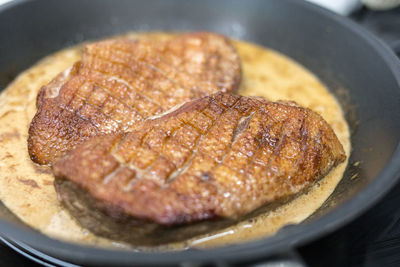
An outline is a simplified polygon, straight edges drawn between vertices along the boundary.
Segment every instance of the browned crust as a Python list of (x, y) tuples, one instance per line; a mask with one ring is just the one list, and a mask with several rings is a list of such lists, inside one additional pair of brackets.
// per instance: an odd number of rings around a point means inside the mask
[(166, 225), (161, 225), (151, 221), (136, 218), (125, 214), (122, 210), (110, 205), (108, 203), (94, 199), (88, 192), (76, 184), (66, 179), (56, 179), (54, 183), (59, 198), (63, 205), (78, 222), (85, 228), (97, 235), (111, 239), (125, 242), (136, 246), (153, 245), (158, 245), (171, 242), (182, 241), (188, 238), (232, 225), (237, 221), (234, 220), (217, 218), (210, 220), (190, 224), (170, 226)]
[(113, 39), (86, 45), (84, 49), (81, 62), (77, 62), (70, 71), (61, 73), (39, 91), (37, 102), (38, 110), (32, 121), (29, 131), (28, 150), (32, 160), (40, 164), (49, 164), (75, 145), (96, 135), (129, 130), (136, 122), (165, 111), (184, 102), (216, 92), (230, 92), (236, 90), (239, 85), (241, 77), (240, 59), (235, 49), (226, 37), (212, 33), (199, 32), (179, 36), (171, 40), (163, 42), (158, 41)]
[(158, 118), (146, 120), (136, 125), (132, 132), (99, 136), (88, 141), (69, 152), (54, 165), (53, 171), (58, 180), (67, 179), (86, 191), (95, 199), (108, 205), (107, 212), (118, 210), (114, 217), (120, 214), (164, 225), (173, 225), (189, 223), (220, 217), (237, 218), (252, 211), (265, 204), (297, 193), (316, 181), (327, 173), (346, 158), (343, 148), (332, 129), (320, 116), (309, 109), (300, 107), (292, 103), (280, 102), (271, 102), (258, 98), (251, 98), (220, 93), (187, 103), (178, 109)]

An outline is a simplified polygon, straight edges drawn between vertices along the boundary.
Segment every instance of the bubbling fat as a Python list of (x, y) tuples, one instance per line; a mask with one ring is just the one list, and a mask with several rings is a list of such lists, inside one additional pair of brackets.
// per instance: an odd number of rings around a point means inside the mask
[[(41, 86), (46, 84), (54, 77), (80, 59), (82, 44), (58, 52), (43, 59), (17, 77), (0, 96), (0, 177), (0, 200), (25, 223), (47, 235), (67, 241), (93, 245), (129, 249), (133, 249), (124, 244), (96, 236), (78, 225), (59, 203), (53, 184), (54, 179), (49, 168), (36, 165), (29, 158), (26, 141), (29, 125), (36, 111), (36, 96)], [(350, 138), (349, 129), (340, 106), (335, 98), (328, 90), (311, 72), (292, 60), (273, 50), (242, 41), (235, 41), (234, 44), (242, 60), (243, 79), (238, 94), (249, 96), (263, 96), (270, 100), (292, 100), (319, 113), (333, 128), (344, 148), (348, 159), (350, 151)], [(326, 176), (304, 193), (283, 204), (270, 206), (260, 215), (227, 228), (190, 239), (186, 241), (155, 248), (135, 248), (144, 250), (149, 249), (182, 249), (186, 247), (204, 248), (249, 241), (271, 235), (286, 224), (298, 224), (312, 214), (329, 197), (342, 177), (347, 161), (334, 169)], [(166, 40), (175, 34), (155, 33), (129, 33), (119, 37)]]

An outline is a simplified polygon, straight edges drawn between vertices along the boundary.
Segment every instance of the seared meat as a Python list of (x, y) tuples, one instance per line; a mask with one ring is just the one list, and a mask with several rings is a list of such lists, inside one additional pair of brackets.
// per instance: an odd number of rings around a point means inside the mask
[(153, 225), (178, 225), (219, 218), (237, 218), (252, 211), (265, 204), (297, 193), (316, 181), (345, 159), (345, 154), (342, 146), (331, 128), (323, 118), (309, 109), (300, 107), (292, 102), (270, 102), (260, 98), (253, 98), (220, 93), (188, 102), (179, 108), (136, 124), (130, 132), (98, 136), (78, 146), (56, 162), (52, 168), (56, 177), (56, 185), (60, 198), (70, 207), (74, 206), (68, 194), (76, 190), (86, 191), (86, 197), (115, 219), (129, 219)]
[(235, 90), (240, 83), (240, 60), (232, 44), (223, 36), (204, 32), (184, 35), (165, 42), (114, 39), (86, 45), (84, 49), (81, 62), (77, 62), (72, 68), (62, 73), (40, 91), (37, 102), (38, 110), (31, 123), (29, 131), (28, 148), (32, 160), (40, 164), (49, 164), (77, 144), (96, 135), (130, 130), (135, 123), (153, 115), (159, 114), (177, 105), (196, 98), (221, 91), (228, 92)]

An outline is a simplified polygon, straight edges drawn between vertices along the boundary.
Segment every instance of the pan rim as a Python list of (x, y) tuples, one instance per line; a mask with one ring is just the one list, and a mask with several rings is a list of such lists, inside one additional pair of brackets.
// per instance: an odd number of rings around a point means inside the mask
[[(18, 240), (40, 251), (50, 251), (56, 255), (63, 257), (74, 254), (77, 262), (89, 260), (94, 264), (129, 264), (170, 264), (189, 261), (242, 261), (259, 258), (302, 244), (311, 240), (322, 234), (326, 235), (341, 226), (360, 215), (384, 196), (400, 178), (400, 141), (390, 159), (380, 173), (360, 192), (325, 215), (307, 223), (288, 228), (270, 237), (246, 243), (202, 250), (189, 250), (174, 252), (166, 252), (150, 253), (112, 250), (69, 243), (53, 239), (28, 228), (22, 229), (0, 219), (0, 229), (4, 229), (3, 233), (7, 233), (10, 238)], [(366, 30), (361, 28), (355, 23), (345, 18), (339, 16), (327, 10), (304, 1), (289, 1), (293, 5), (297, 5), (321, 14), (337, 23), (341, 24), (368, 43), (378, 52), (388, 66), (400, 89), (400, 61), (389, 47)], [(16, 0), (0, 6), (0, 12), (17, 5), (29, 2), (29, 0)], [(323, 228), (315, 227), (322, 224)]]

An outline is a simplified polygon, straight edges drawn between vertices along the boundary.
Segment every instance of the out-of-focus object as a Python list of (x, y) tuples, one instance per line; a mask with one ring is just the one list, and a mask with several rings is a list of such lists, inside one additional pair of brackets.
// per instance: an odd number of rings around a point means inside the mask
[(11, 2), (13, 0), (0, 0), (0, 5), (4, 4), (8, 2)]
[(361, 9), (351, 14), (351, 18), (360, 23), (369, 30), (375, 34), (389, 45), (396, 54), (400, 57), (400, 6), (396, 7), (389, 10), (384, 11), (378, 10), (367, 9), (367, 7)]
[[(336, 13), (343, 15), (348, 15), (354, 10), (360, 6), (361, 4), (359, 0), (334, 0), (336, 1), (330, 0), (305, 0), (311, 2), (324, 7)], [(395, 1), (396, 0), (391, 0), (393, 1)], [(386, 0), (389, 1), (391, 1), (390, 0)], [(375, 2), (377, 1), (372, 1)]]
[(400, 5), (400, 0), (361, 0), (361, 2), (369, 8), (375, 10), (385, 10), (390, 9), (396, 7)]
[(385, 10), (390, 9), (396, 7), (400, 5), (400, 0), (343, 0), (335, 0), (337, 1), (329, 0), (305, 0), (311, 2), (324, 7), (336, 13), (343, 15), (348, 15), (358, 8), (363, 4), (368, 8), (374, 10)]
[[(331, 233), (339, 227), (353, 219), (372, 205), (398, 182), (400, 171), (400, 153), (399, 146), (400, 126), (399, 85), (400, 77), (398, 60), (391, 51), (374, 37), (344, 17), (342, 18), (302, 1), (283, 0), (279, 1), (227, 1), (186, 1), (182, 0), (166, 1), (119, 1), (111, 4), (108, 0), (88, 1), (65, 1), (37, 0), (33, 1), (21, 1), (6, 8), (0, 8), (0, 34), (8, 38), (0, 38), (1, 55), (0, 60), (0, 85), (6, 84), (10, 79), (43, 56), (73, 43), (99, 38), (129, 30), (181, 30), (208, 29), (226, 34), (230, 32), (232, 23), (243, 26), (244, 34), (242, 38), (280, 51), (314, 72), (346, 105), (349, 121), (353, 123), (351, 167), (347, 171), (341, 182), (324, 207), (302, 224), (289, 225), (273, 236), (252, 242), (212, 249), (190, 249), (174, 252), (149, 252), (101, 249), (57, 241), (32, 230), (6, 216), (0, 216), (0, 234), (21, 244), (27, 251), (36, 251), (36, 255), (44, 255), (60, 261), (81, 265), (123, 266), (166, 265), (190, 264), (195, 265), (210, 264), (243, 265), (310, 241), (325, 234)], [(325, 247), (336, 259), (344, 253), (332, 253), (332, 243)], [(354, 242), (351, 233), (339, 246)]]

